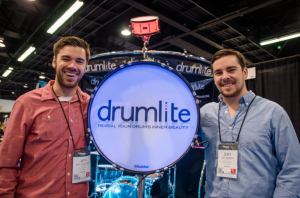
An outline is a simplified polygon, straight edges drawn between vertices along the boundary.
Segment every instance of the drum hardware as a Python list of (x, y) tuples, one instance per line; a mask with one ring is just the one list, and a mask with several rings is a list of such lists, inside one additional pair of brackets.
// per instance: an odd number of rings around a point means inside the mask
[(94, 195), (94, 198), (96, 198), (98, 195), (96, 189), (97, 191), (97, 185), (98, 181), (97, 180), (98, 170), (97, 166), (98, 168), (98, 161), (100, 158), (99, 153), (96, 151), (94, 151), (89, 154), (98, 156), (95, 158), (97, 158), (96, 160), (96, 164), (95, 168), (96, 166), (95, 176), (95, 180), (93, 180), (94, 184), (94, 191), (90, 196), (90, 198), (92, 198)]
[[(116, 181), (121, 177), (123, 176), (123, 171), (121, 171), (116, 168), (112, 165), (105, 164), (101, 164), (97, 166), (97, 173), (99, 173), (99, 181), (96, 186), (96, 192), (99, 192), (100, 194), (104, 194), (105, 191)], [(96, 179), (98, 178), (97, 176)]]
[(137, 175), (139, 179), (138, 188), (138, 198), (144, 198), (145, 194), (145, 179), (146, 175), (139, 174)]
[(131, 22), (131, 25), (130, 26), (132, 30), (132, 32), (135, 36), (143, 41), (143, 46), (142, 50), (144, 58), (145, 60), (146, 58), (146, 54), (147, 50), (146, 45), (149, 44), (150, 37), (160, 32), (159, 25), (159, 18), (156, 16), (143, 16), (145, 17), (140, 17), (132, 18), (130, 22)]
[[(144, 62), (132, 62), (131, 65), (126, 65), (122, 68), (118, 68), (109, 73), (99, 84), (90, 101), (88, 113), (88, 125), (90, 130), (93, 143), (101, 155), (115, 167), (130, 172), (139, 174), (139, 189), (138, 198), (145, 198), (145, 180), (144, 175), (156, 172), (166, 171), (189, 151), (199, 126), (199, 109), (192, 89), (182, 75), (176, 71), (168, 67), (158, 63)], [(129, 189), (133, 192), (138, 192), (132, 186), (132, 184), (124, 184), (122, 188), (122, 182), (113, 184), (105, 191), (105, 195), (112, 194), (120, 194), (119, 190), (124, 193), (124, 189)], [(147, 120), (147, 114), (145, 110), (141, 110), (139, 121), (133, 122), (124, 122), (124, 119), (130, 120), (137, 117), (137, 111), (132, 111), (135, 116), (129, 117), (133, 105), (137, 109), (142, 108), (149, 109), (147, 125), (145, 125), (143, 119)], [(175, 194), (175, 185), (176, 180), (174, 177), (172, 192)], [(122, 81), (121, 85), (114, 82), (116, 78)], [(155, 140), (155, 148), (153, 145), (153, 140)], [(176, 113), (171, 115), (171, 110)], [(102, 127), (107, 124), (110, 124), (106, 127)], [(108, 90), (114, 90), (113, 93)], [(186, 125), (184, 121), (189, 122)], [(162, 126), (167, 128), (162, 129)]]
[(206, 165), (206, 161), (204, 159), (203, 166), (201, 172), (201, 174), (199, 182), (199, 183), (198, 198), (201, 198), (201, 191), (203, 180), (203, 179), (205, 172)]
[[(167, 194), (168, 198), (175, 198), (176, 181), (176, 163), (174, 166), (169, 168), (168, 177), (168, 190)], [(172, 167), (174, 172), (173, 179), (173, 184), (171, 181), (171, 171)]]
[(176, 184), (176, 171), (177, 169), (176, 164), (173, 166), (174, 170), (174, 177), (173, 190), (173, 198), (175, 198), (175, 194)]
[(137, 198), (137, 189), (138, 179), (134, 177), (130, 176), (122, 176), (114, 181), (111, 185), (103, 194), (102, 198)]
[[(207, 141), (199, 142), (197, 138), (196, 138), (194, 142), (193, 141), (193, 146), (191, 147), (196, 148), (203, 149), (204, 150), (208, 148), (210, 144), (209, 141)], [(208, 143), (206, 144), (204, 146), (204, 143)]]
[(156, 173), (152, 174), (147, 175), (146, 179), (145, 177), (146, 183), (146, 190), (147, 198), (150, 198), (151, 196), (151, 191), (153, 183), (157, 180), (162, 178), (163, 177), (163, 173)]

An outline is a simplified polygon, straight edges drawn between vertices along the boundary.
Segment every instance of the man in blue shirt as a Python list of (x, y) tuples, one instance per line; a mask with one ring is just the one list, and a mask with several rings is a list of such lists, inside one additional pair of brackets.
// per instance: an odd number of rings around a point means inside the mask
[(244, 56), (239, 52), (228, 49), (224, 49), (217, 52), (213, 57), (211, 62), (213, 69), (214, 77), (214, 81), (220, 93), (219, 99), (219, 103), (212, 102), (206, 105), (201, 108), (201, 133), (203, 140), (209, 140), (210, 146), (205, 150), (206, 170), (206, 197), (215, 198), (227, 197), (234, 198), (258, 197), (265, 198), (273, 197), (275, 198), (300, 197), (300, 145), (294, 129), (290, 120), (283, 108), (276, 103), (255, 95), (252, 91), (248, 91), (245, 85), (245, 80), (248, 74)]

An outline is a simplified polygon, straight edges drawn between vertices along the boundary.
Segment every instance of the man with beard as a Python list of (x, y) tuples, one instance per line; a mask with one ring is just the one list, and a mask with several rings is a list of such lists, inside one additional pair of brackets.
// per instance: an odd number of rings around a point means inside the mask
[(294, 197), (300, 197), (300, 146), (295, 131), (289, 118), (284, 109), (277, 104), (254, 94), (252, 91), (248, 91), (245, 85), (245, 80), (248, 74), (244, 56), (239, 52), (229, 49), (223, 49), (214, 54), (211, 63), (213, 68), (214, 82), (220, 93), (219, 99), (219, 103), (210, 103), (202, 107), (200, 111), (201, 115), (201, 127), (200, 132), (203, 139), (210, 141), (210, 146), (205, 150), (206, 170), (206, 197), (216, 198), (227, 197), (243, 198), (250, 197), (273, 198)]
[[(53, 66), (56, 72), (55, 80), (50, 81), (45, 87), (31, 91), (19, 97), (16, 101), (13, 107), (0, 150), (0, 197), (11, 198), (15, 197), (20, 198), (37, 198), (39, 197), (48, 198), (76, 197), (81, 198), (88, 197), (88, 192), (89, 166), (85, 167), (81, 163), (78, 167), (78, 155), (88, 163), (89, 159), (87, 148), (88, 145), (86, 115), (87, 117), (87, 109), (90, 97), (78, 87), (78, 83), (84, 74), (85, 68), (90, 56), (89, 45), (82, 39), (75, 37), (64, 37), (54, 44)], [(83, 178), (77, 170), (84, 170), (86, 167), (86, 174)], [(21, 159), (20, 166), (18, 166), (19, 159)]]

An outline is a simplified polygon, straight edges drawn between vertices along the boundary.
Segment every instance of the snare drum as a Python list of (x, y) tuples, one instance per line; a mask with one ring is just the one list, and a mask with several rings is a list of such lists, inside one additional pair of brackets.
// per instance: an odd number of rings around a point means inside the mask
[(163, 174), (159, 173), (156, 173), (152, 174), (147, 175), (146, 179), (145, 177), (146, 182), (149, 181), (153, 182), (157, 180), (162, 178), (163, 176)]
[(199, 113), (198, 102), (191, 87), (182, 75), (175, 71), (171, 68), (159, 63), (151, 62), (134, 62), (120, 67), (109, 73), (96, 88), (90, 100), (88, 112), (88, 125), (94, 145), (104, 158), (108, 161), (115, 167), (134, 173), (145, 174), (159, 172), (166, 170), (184, 156), (191, 147), (199, 126)]
[(131, 18), (131, 23), (132, 33), (138, 35), (151, 35), (159, 32), (159, 18), (156, 16), (145, 16), (141, 17)]

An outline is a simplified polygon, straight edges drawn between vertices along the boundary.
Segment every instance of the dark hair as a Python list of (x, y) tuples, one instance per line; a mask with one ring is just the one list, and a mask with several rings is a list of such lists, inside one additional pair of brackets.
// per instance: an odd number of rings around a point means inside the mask
[(246, 66), (246, 63), (244, 55), (241, 53), (232, 49), (224, 49), (220, 50), (213, 55), (211, 62), (211, 66), (213, 67), (213, 63), (217, 60), (223, 57), (230, 55), (235, 55), (237, 57), (238, 61), (242, 68), (243, 71)]
[(90, 57), (90, 55), (89, 44), (85, 41), (84, 40), (74, 36), (66, 36), (68, 37), (63, 37), (54, 44), (53, 49), (54, 55), (56, 59), (58, 52), (59, 54), (60, 48), (61, 50), (64, 46), (68, 45), (76, 47), (80, 47), (84, 49), (85, 50), (86, 58), (86, 62), (88, 62)]

